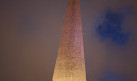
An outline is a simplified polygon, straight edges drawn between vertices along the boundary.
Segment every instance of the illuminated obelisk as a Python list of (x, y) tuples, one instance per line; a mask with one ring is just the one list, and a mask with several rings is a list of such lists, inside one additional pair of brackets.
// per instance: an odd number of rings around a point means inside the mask
[(69, 0), (68, 3), (65, 19), (62, 33), (61, 40), (59, 48), (57, 57), (54, 71), (53, 76), (53, 80), (51, 81), (86, 81), (86, 75), (85, 66), (84, 53), (83, 44), (82, 27), (81, 21), (80, 6), (80, 0)]

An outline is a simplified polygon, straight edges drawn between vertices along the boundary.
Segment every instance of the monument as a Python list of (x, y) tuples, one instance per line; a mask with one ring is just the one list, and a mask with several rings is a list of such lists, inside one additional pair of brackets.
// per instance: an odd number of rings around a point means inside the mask
[(85, 68), (84, 51), (83, 44), (82, 27), (81, 19), (80, 8), (80, 0), (69, 0), (68, 3), (66, 14), (64, 22), (64, 24), (61, 39), (58, 51), (58, 53), (57, 57), (52, 81), (86, 81), (86, 73)]

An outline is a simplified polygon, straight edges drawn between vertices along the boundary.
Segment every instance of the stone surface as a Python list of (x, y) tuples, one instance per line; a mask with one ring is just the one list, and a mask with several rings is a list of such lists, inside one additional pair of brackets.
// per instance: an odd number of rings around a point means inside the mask
[(59, 47), (58, 54), (54, 71), (53, 77), (53, 81), (86, 81), (85, 63), (84, 56), (83, 42), (82, 29), (81, 19), (80, 8), (80, 0), (69, 0), (67, 10), (65, 19), (64, 23), (63, 30), (61, 38), (60, 46)]

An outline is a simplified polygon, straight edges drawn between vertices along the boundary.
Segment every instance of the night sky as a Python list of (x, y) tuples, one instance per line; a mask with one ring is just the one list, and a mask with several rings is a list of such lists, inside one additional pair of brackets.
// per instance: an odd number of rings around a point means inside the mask
[[(60, 38), (64, 21), (67, 4), (67, 0), (34, 0), (0, 0), (0, 81), (52, 81), (52, 79), (56, 58), (60, 40)], [(85, 57), (87, 76), (87, 81), (137, 81), (137, 22), (137, 9), (136, 0), (81, 0), (81, 10), (83, 30), (84, 42)]]

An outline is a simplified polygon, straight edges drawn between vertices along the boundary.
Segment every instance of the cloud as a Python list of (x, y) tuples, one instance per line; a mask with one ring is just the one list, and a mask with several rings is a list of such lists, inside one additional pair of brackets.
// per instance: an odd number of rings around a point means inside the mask
[(122, 25), (124, 21), (124, 17), (125, 17), (122, 13), (118, 13), (117, 11), (117, 13), (110, 10), (107, 10), (105, 14), (105, 16), (103, 22), (98, 25), (95, 30), (96, 30), (96, 32), (103, 40), (110, 39), (111, 42), (118, 45), (126, 45), (130, 39), (130, 33), (129, 31), (125, 31), (123, 27), (122, 26)]
[(109, 71), (106, 71), (102, 74), (101, 81), (131, 81), (131, 79), (129, 78), (130, 77), (123, 74), (117, 73), (112, 72), (108, 70)]

